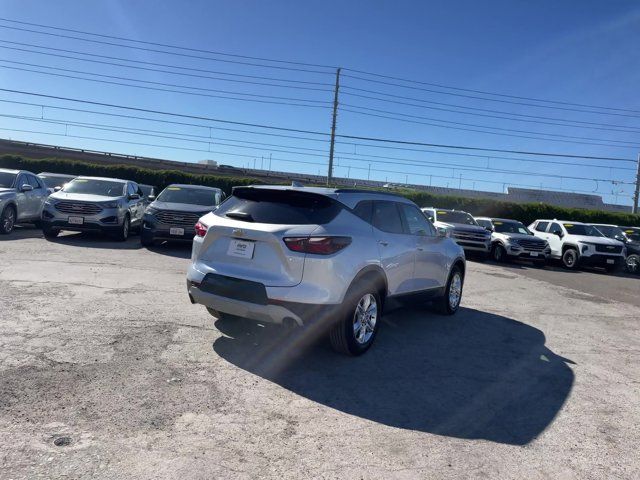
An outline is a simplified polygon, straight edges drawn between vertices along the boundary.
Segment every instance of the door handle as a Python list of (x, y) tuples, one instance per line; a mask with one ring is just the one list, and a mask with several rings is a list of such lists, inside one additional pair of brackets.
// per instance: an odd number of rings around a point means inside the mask
[(389, 243), (387, 241), (383, 241), (381, 239), (378, 243), (383, 246), (388, 246)]
[(424, 248), (422, 247), (417, 247), (417, 250), (420, 251), (424, 251)]

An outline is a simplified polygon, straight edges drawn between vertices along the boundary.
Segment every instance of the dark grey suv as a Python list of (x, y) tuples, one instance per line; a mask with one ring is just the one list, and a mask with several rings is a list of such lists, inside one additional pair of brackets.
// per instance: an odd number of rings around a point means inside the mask
[(192, 241), (194, 234), (194, 229), (198, 219), (214, 210), (220, 203), (224, 194), (220, 189), (206, 186), (173, 184), (164, 189), (152, 203), (146, 208), (143, 220), (143, 225), (141, 233), (141, 243), (145, 246), (151, 246), (157, 240), (181, 240)]

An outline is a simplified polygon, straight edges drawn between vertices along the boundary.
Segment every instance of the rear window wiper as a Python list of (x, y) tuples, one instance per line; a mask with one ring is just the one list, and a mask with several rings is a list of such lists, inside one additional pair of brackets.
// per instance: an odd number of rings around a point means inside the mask
[(236, 219), (249, 222), (254, 222), (254, 220), (251, 214), (243, 212), (229, 212), (224, 215), (227, 217)]

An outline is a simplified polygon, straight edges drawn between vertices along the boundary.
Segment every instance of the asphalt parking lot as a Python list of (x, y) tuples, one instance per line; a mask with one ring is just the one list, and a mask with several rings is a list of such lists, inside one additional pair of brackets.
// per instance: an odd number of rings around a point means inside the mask
[(189, 247), (160, 246), (151, 250), (140, 248), (137, 235), (124, 244), (81, 234), (65, 234), (55, 241), (45, 241), (39, 231), (26, 226), (0, 241), (0, 473), (1, 478), (363, 478), (638, 479), (640, 471), (637, 446), (640, 439), (640, 277), (610, 276), (594, 271), (572, 272), (469, 262), (461, 311), (454, 317), (440, 317), (426, 309), (400, 310), (386, 316), (374, 347), (360, 358), (338, 356), (322, 343), (299, 352), (281, 330), (252, 324), (216, 322), (202, 307), (191, 305), (184, 290)]

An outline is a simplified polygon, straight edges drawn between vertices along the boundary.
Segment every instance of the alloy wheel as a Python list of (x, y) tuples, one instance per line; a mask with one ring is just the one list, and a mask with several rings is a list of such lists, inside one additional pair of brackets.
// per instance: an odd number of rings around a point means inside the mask
[(8, 209), (4, 216), (3, 223), (3, 227), (5, 232), (9, 233), (13, 230), (15, 223), (15, 214), (13, 209), (12, 208), (8, 208)]
[(451, 280), (449, 291), (449, 307), (453, 310), (457, 309), (461, 299), (462, 291), (462, 280), (461, 276), (459, 272), (455, 272)]
[(374, 333), (378, 317), (378, 307), (376, 299), (373, 294), (367, 293), (361, 298), (356, 307), (353, 317), (353, 332), (356, 342), (361, 345), (366, 344), (370, 340)]

